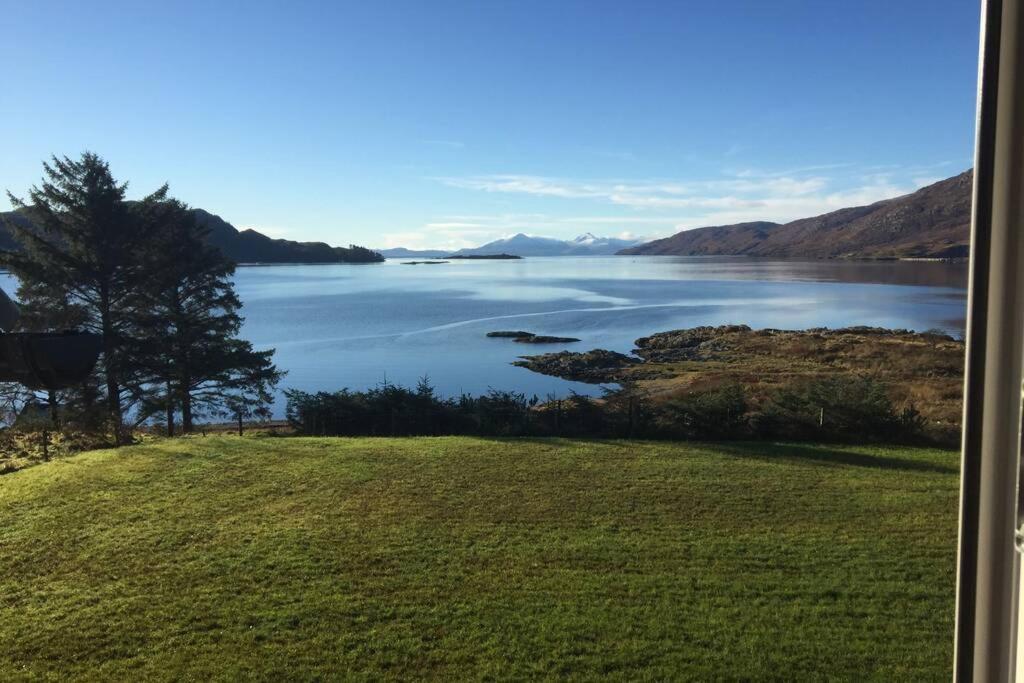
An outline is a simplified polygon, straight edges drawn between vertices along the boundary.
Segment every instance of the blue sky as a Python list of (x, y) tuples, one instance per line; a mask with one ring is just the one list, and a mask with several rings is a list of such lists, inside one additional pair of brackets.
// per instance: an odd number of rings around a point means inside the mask
[(520, 231), (566, 238), (580, 234), (664, 236), (680, 229), (748, 220), (787, 220), (894, 196), (971, 166), (979, 9), (975, 2), (940, 0), (764, 2), (486, 1), (63, 3), (0, 0), (4, 29), (0, 50), (5, 78), (0, 109), (0, 186), (21, 196), (40, 176), (40, 161), (51, 154), (101, 153), (135, 197), (168, 181), (174, 195), (234, 223), (283, 237), (372, 246), (461, 247)]

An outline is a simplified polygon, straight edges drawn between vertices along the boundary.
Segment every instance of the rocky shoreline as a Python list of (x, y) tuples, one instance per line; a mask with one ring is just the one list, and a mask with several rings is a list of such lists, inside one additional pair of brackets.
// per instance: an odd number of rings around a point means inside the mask
[(574, 352), (566, 351), (530, 356), (524, 356), (512, 364), (538, 373), (575, 381), (599, 384), (619, 382), (622, 371), (642, 362), (638, 359), (617, 352), (600, 349), (584, 352)]
[(804, 380), (844, 374), (875, 378), (889, 386), (893, 400), (901, 405), (912, 406), (937, 422), (959, 424), (964, 342), (944, 333), (870, 327), (816, 328), (803, 330), (753, 329), (745, 325), (717, 325), (668, 331), (637, 339), (631, 355), (600, 349), (581, 352), (564, 351), (521, 357), (512, 364), (546, 375), (595, 384), (616, 383), (655, 398), (667, 399), (729, 383), (742, 385), (755, 400), (772, 389)]

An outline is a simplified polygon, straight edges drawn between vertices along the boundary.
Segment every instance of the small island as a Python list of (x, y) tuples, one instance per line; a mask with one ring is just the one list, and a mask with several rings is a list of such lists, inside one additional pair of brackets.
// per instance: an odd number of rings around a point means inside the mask
[(525, 331), (494, 331), (489, 333), (485, 336), (492, 338), (510, 338), (514, 341), (520, 343), (538, 344), (561, 343), (570, 343), (582, 341), (577, 338), (540, 335)]
[(445, 259), (472, 260), (518, 260), (524, 258), (517, 255), (502, 253), (500, 254), (485, 254), (451, 255), (443, 257)]
[(415, 261), (401, 262), (401, 265), (435, 265), (449, 263), (445, 260), (423, 260), (421, 261)]

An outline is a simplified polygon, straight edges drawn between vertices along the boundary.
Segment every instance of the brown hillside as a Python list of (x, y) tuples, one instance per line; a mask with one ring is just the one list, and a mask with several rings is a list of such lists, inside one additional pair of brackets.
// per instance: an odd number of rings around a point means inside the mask
[(968, 252), (972, 181), (971, 170), (923, 188), (913, 193), (866, 206), (841, 209), (824, 215), (798, 220), (781, 225), (763, 222), (701, 228), (680, 232), (673, 236), (621, 251), (620, 254), (645, 255), (736, 255), (821, 258), (898, 258), (917, 257), (946, 258), (966, 256)]

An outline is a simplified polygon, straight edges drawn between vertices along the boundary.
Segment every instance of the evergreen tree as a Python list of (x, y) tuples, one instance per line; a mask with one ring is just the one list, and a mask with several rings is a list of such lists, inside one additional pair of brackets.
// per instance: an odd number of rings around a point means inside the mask
[(132, 346), (132, 354), (138, 367), (144, 369), (144, 399), (148, 414), (164, 412), (168, 434), (174, 434), (174, 415), (180, 410), (182, 432), (191, 432), (196, 415), (222, 412), (229, 402), (233, 416), (242, 410), (246, 417), (262, 413), (272, 391), (283, 374), (271, 362), (273, 351), (255, 351), (249, 342), (237, 338), (243, 321), (238, 312), (241, 304), (233, 287), (234, 264), (208, 243), (207, 230), (198, 224), (193, 213), (181, 203), (173, 200), (163, 203), (161, 218), (152, 222), (159, 226), (152, 238), (153, 248), (146, 252), (152, 263), (148, 270), (152, 273), (141, 293), (137, 321), (139, 333)]
[(27, 202), (9, 194), (12, 204), (26, 215), (32, 225), (8, 225), (21, 250), (0, 252), (0, 264), (10, 270), (22, 284), (22, 290), (31, 306), (45, 307), (47, 300), (60, 301), (82, 313), (82, 328), (103, 336), (103, 355), (99, 366), (109, 416), (116, 443), (125, 442), (124, 401), (132, 395), (131, 365), (126, 353), (126, 343), (133, 331), (137, 292), (145, 279), (151, 275), (142, 268), (154, 210), (166, 201), (166, 185), (132, 206), (125, 201), (126, 184), (115, 181), (106, 162), (95, 154), (86, 152), (77, 160), (55, 157), (43, 164), (44, 176), (40, 184), (29, 189)]
[(259, 365), (246, 372), (237, 373), (236, 386), (225, 394), (223, 405), (225, 414), (237, 422), (239, 436), (243, 435), (243, 425), (245, 421), (254, 419), (269, 420), (272, 414), (270, 408), (273, 399), (272, 392), (282, 374), (270, 367)]
[[(82, 306), (71, 302), (66, 291), (49, 283), (29, 280), (21, 283), (18, 290), (20, 316), (16, 330), (27, 332), (68, 331), (81, 329), (87, 320), (87, 315)], [(52, 429), (57, 432), (61, 427), (60, 407), (66, 415), (68, 406), (73, 403), (84, 409), (89, 398), (96, 395), (98, 376), (93, 372), (90, 377), (83, 381), (83, 386), (79, 388), (71, 388), (59, 391), (51, 389), (45, 391)]]

